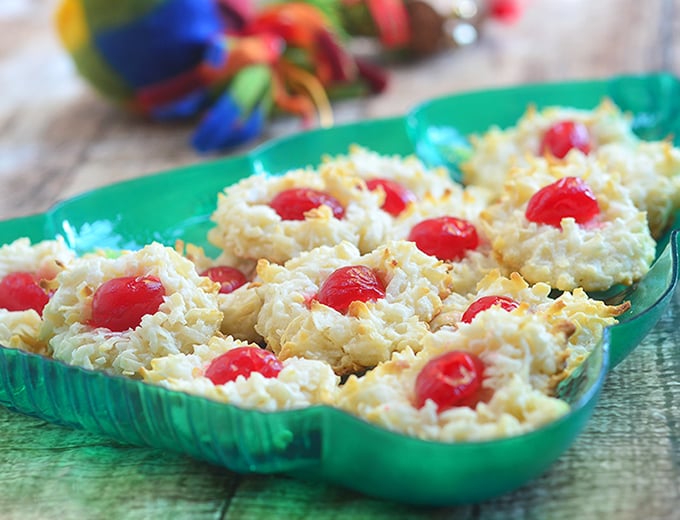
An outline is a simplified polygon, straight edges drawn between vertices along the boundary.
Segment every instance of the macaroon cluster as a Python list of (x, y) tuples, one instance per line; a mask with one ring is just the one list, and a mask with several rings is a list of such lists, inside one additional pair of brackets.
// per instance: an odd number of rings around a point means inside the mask
[(221, 251), (214, 259), (197, 245), (179, 242), (172, 247), (153, 242), (137, 250), (75, 257), (60, 239), (32, 244), (25, 238), (0, 248), (0, 341), (5, 346), (39, 353), (73, 365), (132, 378), (241, 407), (273, 411), (320, 405), (336, 407), (387, 429), (428, 440), (454, 442), (508, 437), (535, 429), (567, 413), (570, 405), (556, 396), (556, 385), (576, 369), (602, 339), (603, 331), (628, 310), (629, 304), (608, 305), (591, 294), (640, 281), (654, 261), (656, 238), (666, 229), (679, 204), (679, 152), (669, 143), (642, 142), (631, 131), (630, 119), (608, 101), (591, 111), (560, 107), (528, 111), (514, 127), (471, 137), (471, 154), (463, 167), (465, 184), (456, 184), (442, 168), (429, 168), (415, 156), (383, 155), (355, 144), (343, 155), (324, 157), (318, 165), (277, 175), (258, 173), (225, 188), (219, 195), (206, 241)]

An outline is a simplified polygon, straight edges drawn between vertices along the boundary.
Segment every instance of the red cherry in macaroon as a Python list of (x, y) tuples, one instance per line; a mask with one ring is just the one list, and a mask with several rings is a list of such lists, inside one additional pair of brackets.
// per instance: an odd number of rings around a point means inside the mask
[(164, 300), (165, 288), (159, 279), (153, 276), (131, 276), (111, 279), (103, 283), (95, 292), (92, 299), (92, 316), (88, 323), (93, 327), (99, 327), (106, 328), (114, 332), (121, 332), (129, 329), (133, 329), (140, 325), (143, 316), (156, 313)]
[(520, 303), (510, 297), (490, 295), (481, 297), (471, 303), (461, 317), (461, 322), (470, 323), (478, 313), (488, 309), (495, 305), (509, 312), (519, 307)]
[(540, 147), (540, 154), (549, 153), (555, 157), (560, 159), (564, 158), (571, 149), (577, 149), (581, 151), (585, 154), (589, 154), (591, 147), (591, 139), (588, 129), (583, 123), (568, 120), (558, 122), (552, 125), (544, 134)]
[(341, 313), (346, 313), (352, 302), (357, 301), (365, 302), (378, 300), (385, 297), (385, 286), (373, 269), (363, 265), (354, 265), (340, 268), (331, 273), (321, 286), (315, 298), (318, 302), (330, 307)]
[(5, 309), (9, 311), (23, 311), (32, 309), (41, 314), (45, 306), (49, 300), (49, 296), (45, 290), (39, 285), (39, 281), (35, 275), (28, 272), (14, 272), (7, 275), (0, 280), (0, 309)]
[(269, 203), (269, 204), (283, 220), (304, 220), (307, 212), (322, 205), (328, 206), (332, 211), (335, 218), (340, 219), (344, 216), (345, 210), (339, 201), (331, 195), (325, 192), (309, 188), (293, 188), (279, 192)]
[(409, 204), (416, 201), (416, 195), (404, 186), (390, 179), (374, 178), (365, 182), (369, 190), (374, 191), (381, 187), (385, 194), (385, 199), (382, 206), (384, 211), (395, 217), (402, 213)]
[(475, 227), (469, 221), (449, 216), (443, 216), (422, 221), (412, 228), (408, 237), (408, 241), (413, 241), (420, 250), (427, 254), (434, 256), (443, 261), (456, 261), (462, 259), (467, 251), (476, 249), (479, 244), (479, 238)]
[(451, 408), (464, 406), (473, 407), (483, 398), (482, 384), (485, 367), (481, 359), (473, 353), (462, 351), (450, 351), (427, 362), (416, 377), (414, 392), (414, 406), (420, 408), (430, 399), (437, 405), (439, 413)]
[(205, 376), (215, 384), (220, 385), (236, 380), (238, 376), (242, 376), (247, 379), (253, 372), (257, 372), (267, 378), (275, 378), (283, 368), (283, 366), (279, 359), (271, 352), (256, 346), (245, 346), (234, 348), (216, 358), (211, 362), (205, 372)]
[(537, 223), (560, 227), (562, 219), (570, 217), (580, 224), (588, 223), (601, 212), (596, 198), (588, 184), (581, 177), (563, 177), (557, 181), (540, 189), (529, 200), (525, 212), (527, 220)]
[(227, 294), (244, 285), (247, 281), (246, 276), (239, 270), (235, 268), (227, 266), (215, 266), (207, 269), (201, 273), (201, 276), (205, 276), (209, 278), (214, 282), (222, 284), (218, 293)]

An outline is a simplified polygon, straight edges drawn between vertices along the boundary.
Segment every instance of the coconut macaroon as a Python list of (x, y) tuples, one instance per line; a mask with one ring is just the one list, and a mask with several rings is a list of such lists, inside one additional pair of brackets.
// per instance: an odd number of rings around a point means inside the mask
[(680, 206), (680, 150), (667, 141), (649, 141), (635, 140), (621, 143), (616, 142), (605, 145), (597, 149), (593, 156), (608, 169), (620, 174), (620, 182), (629, 192), (632, 200), (638, 209), (647, 213), (648, 224), (654, 237), (659, 237), (671, 222), (674, 213)]
[(42, 320), (42, 310), (48, 299), (48, 290), (53, 289), (55, 276), (74, 259), (75, 255), (67, 246), (61, 237), (51, 240), (45, 240), (32, 244), (28, 238), (23, 237), (0, 247), (0, 280), (9, 283), (5, 278), (9, 275), (25, 275), (29, 283), (37, 293), (39, 301), (32, 302), (34, 308), (24, 308), (31, 302), (25, 301), (22, 309), (17, 307), (18, 301), (7, 302), (8, 308), (4, 308), (0, 301), (0, 343), (4, 346), (44, 354), (46, 349), (46, 344), (38, 338)]
[(45, 342), (39, 339), (39, 334), (42, 323), (41, 315), (33, 309), (22, 311), (8, 311), (4, 309), (0, 309), (0, 345), (5, 347), (18, 349), (39, 354), (45, 354), (47, 346)]
[(492, 252), (489, 241), (479, 223), (479, 215), (487, 207), (489, 200), (488, 192), (483, 188), (478, 189), (474, 187), (464, 189), (458, 185), (438, 198), (428, 196), (412, 205), (396, 218), (390, 234), (391, 240), (408, 240), (412, 230), (417, 225), (427, 220), (443, 217), (453, 217), (464, 220), (474, 226), (478, 240), (478, 245), (471, 249), (466, 250), (460, 258), (451, 259), (439, 258), (450, 264), (452, 283), (451, 289), (458, 293), (466, 293), (474, 289), (478, 281), (490, 271), (496, 269), (502, 269)]
[[(217, 293), (219, 286), (206, 277), (199, 276), (192, 262), (184, 258), (171, 248), (153, 243), (137, 251), (125, 251), (117, 259), (94, 256), (75, 260), (58, 277), (59, 286), (44, 310), (44, 322), (40, 337), (49, 341), (49, 351), (56, 358), (70, 364), (130, 376), (137, 376), (141, 367), (148, 367), (151, 360), (167, 354), (192, 351), (195, 345), (205, 343), (219, 331), (223, 314), (218, 310)], [(123, 330), (116, 330), (94, 323), (94, 301), (99, 289), (112, 281), (120, 281), (128, 278), (134, 280), (137, 286), (153, 279), (155, 288), (161, 283), (160, 292), (153, 295), (158, 299), (158, 305), (148, 313), (139, 316), (138, 324)], [(145, 297), (127, 307), (126, 294), (108, 294), (110, 309), (102, 311), (105, 317), (116, 318), (123, 310), (145, 305), (149, 298)]]
[[(481, 136), (471, 136), (472, 150), (470, 159), (461, 166), (466, 184), (485, 187), (499, 195), (502, 184), (512, 167), (529, 165), (532, 157), (542, 155), (541, 142), (549, 128), (556, 123), (567, 121), (583, 124), (587, 133), (587, 154), (590, 159), (601, 162), (607, 171), (616, 172), (619, 176), (619, 182), (629, 190), (632, 199), (639, 210), (647, 212), (649, 225), (653, 235), (658, 237), (668, 225), (673, 213), (680, 205), (680, 151), (667, 141), (645, 141), (638, 138), (632, 130), (630, 116), (621, 112), (611, 101), (606, 100), (593, 110), (582, 110), (564, 107), (550, 107), (539, 112), (531, 106), (514, 127), (503, 130), (495, 127)], [(576, 146), (561, 159), (565, 161), (580, 160), (585, 153)]]
[(291, 358), (283, 361), (281, 370), (273, 377), (268, 377), (259, 372), (255, 371), (246, 376), (240, 375), (233, 380), (218, 384), (205, 375), (210, 364), (222, 355), (237, 348), (247, 347), (262, 350), (257, 345), (227, 337), (213, 337), (205, 344), (196, 345), (193, 352), (188, 354), (179, 353), (157, 358), (151, 361), (151, 368), (142, 370), (143, 379), (148, 382), (161, 385), (171, 389), (205, 397), (245, 408), (272, 411), (301, 408), (318, 404), (332, 404), (339, 384), (339, 377), (334, 374), (329, 365), (320, 361), (297, 358)]
[[(263, 261), (258, 266), (258, 273), (262, 281), (260, 292), (263, 302), (255, 329), (264, 337), (267, 345), (282, 359), (295, 356), (326, 361), (340, 375), (361, 371), (388, 359), (392, 353), (409, 347), (419, 351), (422, 337), (429, 332), (427, 323), (439, 312), (442, 299), (449, 294), (450, 279), (446, 264), (418, 250), (414, 243), (404, 241), (394, 241), (382, 246), (371, 253), (362, 255), (356, 247), (346, 242), (333, 247), (324, 246), (303, 254), (282, 266)], [(382, 293), (373, 298), (361, 301), (353, 299), (352, 290), (356, 287), (342, 279), (332, 292), (346, 301), (346, 309), (339, 310), (323, 302), (331, 279), (342, 270), (357, 267), (371, 273)]]
[(32, 244), (28, 238), (24, 237), (18, 239), (13, 242), (0, 247), (0, 278), (15, 272), (30, 272), (36, 274), (40, 279), (51, 280), (68, 264), (75, 258), (75, 254), (66, 244), (61, 236), (53, 240), (45, 240)]
[(395, 219), (389, 235), (390, 239), (397, 240), (405, 239), (414, 225), (423, 220), (447, 215), (457, 217), (475, 223), (478, 219), (480, 214), (489, 204), (492, 200), (487, 189), (473, 186), (466, 189), (459, 185), (455, 185), (440, 196), (436, 197), (427, 194), (420, 200), (411, 205)]
[(217, 257), (213, 258), (207, 255), (203, 247), (190, 243), (186, 243), (181, 240), (176, 240), (174, 248), (177, 252), (191, 261), (199, 274), (207, 271), (212, 268), (217, 267), (226, 266), (237, 269), (248, 279), (252, 279), (255, 275), (256, 261), (251, 259), (241, 258), (227, 250), (222, 250)]
[[(393, 354), (393, 358), (360, 377), (350, 375), (338, 395), (337, 406), (385, 428), (423, 439), (450, 442), (485, 440), (522, 434), (548, 423), (568, 412), (569, 407), (566, 402), (550, 396), (553, 382), (563, 369), (567, 338), (564, 327), (555, 327), (528, 311), (526, 306), (509, 313), (497, 308), (490, 309), (469, 324), (464, 324), (457, 330), (445, 329), (428, 335), (420, 352), (414, 354), (410, 349)], [(457, 351), (472, 354), (480, 359), (484, 366), (479, 401), (473, 404), (442, 409), (430, 398), (419, 407), (416, 387), (418, 378), (427, 364), (448, 353)]]
[[(312, 170), (295, 170), (280, 176), (254, 175), (228, 188), (219, 196), (217, 208), (211, 217), (217, 226), (208, 233), (208, 238), (211, 243), (242, 258), (257, 259), (264, 258), (272, 262), (280, 263), (321, 245), (334, 245), (342, 241), (351, 242), (364, 252), (370, 251), (384, 241), (391, 222), (390, 216), (380, 210), (380, 194), (368, 190), (361, 179), (338, 171), (327, 169), (318, 173)], [(325, 203), (305, 212), (301, 220), (285, 219), (270, 204), (279, 194), (297, 189), (311, 189), (332, 197), (339, 203), (340, 214), (334, 213), (334, 209)], [(296, 206), (287, 202), (286, 207)]]
[[(526, 166), (529, 157), (541, 155), (541, 142), (546, 132), (553, 125), (562, 121), (571, 121), (583, 124), (587, 130), (590, 141), (590, 149), (595, 150), (604, 145), (614, 142), (631, 142), (638, 139), (632, 134), (630, 117), (623, 113), (608, 99), (592, 110), (578, 109), (568, 107), (552, 106), (539, 111), (531, 105), (514, 126), (506, 129), (493, 127), (483, 134), (470, 136), (472, 150), (469, 159), (461, 165), (465, 185), (483, 186), (498, 195), (508, 173), (513, 166)], [(582, 154), (577, 149), (569, 153)]]
[[(257, 262), (247, 259), (241, 259), (224, 250), (215, 260), (207, 256), (202, 248), (193, 244), (186, 244), (179, 241), (175, 244), (175, 249), (193, 262), (199, 274), (206, 276), (223, 285), (217, 296), (219, 308), (223, 315), (223, 319), (220, 329), (225, 336), (232, 336), (236, 339), (259, 343), (263, 342), (262, 337), (256, 332), (254, 328), (262, 303), (257, 290), (260, 284), (256, 277), (255, 268)], [(221, 272), (224, 267), (228, 268), (226, 273)], [(237, 270), (230, 273), (228, 269)]]
[[(615, 175), (605, 172), (599, 164), (584, 158), (563, 163), (535, 158), (529, 168), (516, 168), (506, 183), (500, 201), (482, 212), (480, 219), (500, 264), (510, 271), (517, 271), (530, 283), (544, 282), (557, 289), (569, 291), (579, 286), (588, 291), (606, 290), (616, 284), (630, 285), (641, 278), (648, 270), (655, 256), (655, 242), (650, 233), (645, 214), (637, 209)], [(567, 213), (551, 224), (541, 223), (541, 219), (553, 218), (564, 209)], [(582, 216), (586, 221), (577, 222)]]
[[(430, 324), (433, 331), (446, 327), (457, 328), (464, 318), (471, 319), (466, 313), (475, 302), (492, 302), (495, 297), (511, 299), (510, 308), (516, 305), (525, 304), (529, 312), (534, 313), (556, 326), (568, 322), (574, 329), (568, 338), (569, 354), (567, 361), (567, 369), (574, 367), (582, 361), (602, 338), (605, 327), (616, 325), (618, 317), (630, 308), (630, 303), (626, 302), (618, 305), (608, 305), (602, 301), (591, 298), (580, 288), (575, 288), (573, 292), (565, 291), (555, 298), (551, 297), (552, 288), (547, 284), (540, 282), (533, 285), (528, 284), (517, 272), (507, 277), (497, 271), (492, 271), (478, 283), (476, 292), (466, 295), (452, 294), (443, 301), (442, 312), (432, 320)], [(491, 305), (500, 305), (496, 302)]]
[(223, 317), (220, 330), (224, 335), (254, 343), (264, 343), (262, 336), (254, 329), (263, 303), (259, 291), (260, 282), (251, 282), (227, 294), (218, 294), (218, 305)]
[(460, 189), (459, 185), (451, 179), (447, 170), (441, 167), (435, 168), (427, 168), (420, 159), (414, 155), (401, 156), (380, 154), (359, 145), (351, 145), (347, 155), (330, 156), (324, 157), (323, 162), (320, 167), (321, 172), (328, 169), (343, 171), (348, 174), (359, 177), (366, 181), (374, 179), (385, 179), (393, 181), (406, 188), (420, 201), (428, 197), (440, 198), (453, 189), (455, 191)]

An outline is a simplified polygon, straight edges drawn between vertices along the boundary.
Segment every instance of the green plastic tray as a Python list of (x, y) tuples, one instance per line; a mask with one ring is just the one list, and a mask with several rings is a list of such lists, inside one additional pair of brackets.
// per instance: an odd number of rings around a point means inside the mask
[[(624, 294), (632, 305), (619, 324), (607, 330), (603, 341), (575, 374), (560, 385), (557, 392), (573, 406), (569, 415), (526, 435), (493, 441), (449, 444), (419, 440), (382, 429), (336, 409), (323, 406), (294, 411), (267, 413), (243, 409), (119, 377), (84, 370), (20, 351), (0, 347), (0, 404), (52, 422), (102, 433), (124, 442), (178, 451), (240, 472), (281, 473), (333, 482), (369, 495), (404, 502), (436, 505), (482, 501), (517, 488), (541, 474), (571, 445), (591, 414), (607, 371), (627, 356), (657, 322), (669, 302), (678, 280), (678, 232), (670, 230), (660, 243), (656, 261), (647, 277)], [(417, 153), (430, 164), (444, 164), (456, 172), (456, 148), (450, 144), (467, 133), (485, 131), (491, 124), (510, 126), (531, 102), (539, 107), (556, 104), (593, 109), (605, 95), (633, 114), (635, 129), (641, 137), (653, 139), (680, 134), (680, 84), (676, 78), (663, 74), (568, 83), (534, 85), (453, 95), (421, 104), (404, 117), (368, 121), (298, 134), (266, 144), (245, 155), (179, 169), (101, 188), (58, 204), (47, 213), (0, 222), (0, 244), (25, 235), (36, 241), (62, 235), (78, 253), (97, 247), (134, 248), (155, 240), (171, 246), (178, 238), (206, 246), (205, 238), (218, 191), (253, 172), (281, 173), (295, 167), (317, 164), (323, 154), (342, 154), (354, 142), (383, 153)]]

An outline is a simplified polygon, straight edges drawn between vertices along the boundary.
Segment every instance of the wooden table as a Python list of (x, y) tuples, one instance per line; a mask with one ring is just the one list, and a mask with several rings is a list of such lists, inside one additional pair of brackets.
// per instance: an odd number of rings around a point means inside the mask
[[(241, 476), (175, 454), (121, 445), (101, 436), (65, 429), (0, 408), (0, 518), (9, 518), (331, 518), (500, 518), (614, 518), (618, 520), (680, 517), (680, 341), (677, 331), (680, 315), (680, 298), (676, 295), (668, 312), (647, 339), (610, 375), (594, 417), (575, 445), (541, 478), (518, 491), (483, 504), (426, 511), (371, 499), (335, 487), (272, 476)], [(1, 0), (0, 13), (0, 220), (43, 211), (59, 200), (98, 186), (175, 166), (206, 160), (193, 152), (187, 144), (191, 124), (156, 124), (140, 121), (109, 106), (80, 81), (57, 41), (50, 21), (56, 0)], [(664, 70), (680, 74), (680, 0), (532, 0), (522, 21), (510, 26), (487, 24), (480, 42), (464, 49), (442, 53), (414, 63), (392, 66), (390, 90), (379, 96), (336, 104), (337, 122), (399, 114), (426, 98), (450, 92), (533, 81), (604, 77), (620, 73)], [(287, 119), (270, 125), (265, 139), (300, 129), (298, 121)]]

